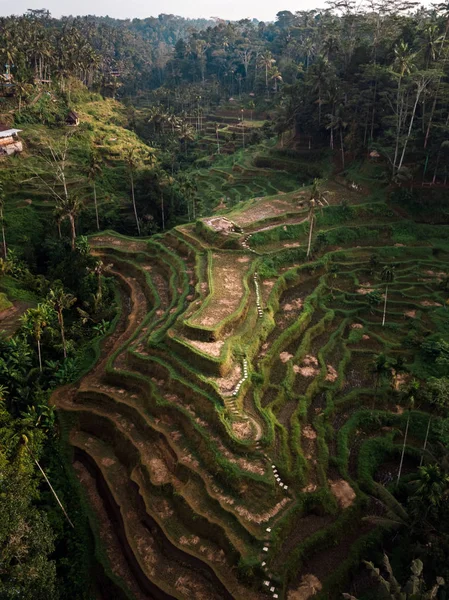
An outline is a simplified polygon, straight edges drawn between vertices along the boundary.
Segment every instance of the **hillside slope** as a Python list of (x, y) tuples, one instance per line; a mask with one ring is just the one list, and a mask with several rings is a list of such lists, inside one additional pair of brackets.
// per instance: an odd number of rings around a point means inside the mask
[[(361, 518), (383, 509), (373, 498), (397, 473), (406, 416), (394, 392), (411, 375), (400, 372), (399, 363), (419, 377), (429, 368), (418, 341), (444, 330), (446, 297), (439, 284), (446, 270), (449, 253), (449, 227), (418, 225), (394, 212), (387, 204), (370, 196), (368, 190), (329, 181), (326, 206), (316, 212), (312, 260), (306, 260), (309, 189), (249, 201), (228, 212), (148, 239), (133, 239), (107, 232), (90, 237), (92, 252), (111, 264), (122, 299), (121, 315), (113, 334), (104, 343), (100, 360), (82, 380), (53, 394), (73, 450), (74, 464), (98, 515), (98, 542), (104, 544), (112, 570), (135, 598), (279, 598), (338, 597), (350, 569), (358, 564), (359, 554), (383, 534)], [(410, 436), (405, 455), (404, 472), (415, 467), (429, 420), (424, 411), (414, 411), (410, 420)], [(395, 277), (388, 289), (386, 321), (382, 326), (385, 286), (380, 277), (382, 265), (395, 263)], [(384, 353), (398, 362), (387, 380), (373, 367), (376, 357)], [(429, 440), (438, 440), (438, 426), (431, 426)]]

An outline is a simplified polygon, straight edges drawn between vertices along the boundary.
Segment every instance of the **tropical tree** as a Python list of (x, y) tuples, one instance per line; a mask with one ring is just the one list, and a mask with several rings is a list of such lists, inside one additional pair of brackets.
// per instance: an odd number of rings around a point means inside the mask
[(0, 179), (0, 218), (2, 234), (2, 241), (3, 257), (6, 261), (7, 255), (7, 248), (5, 235), (4, 212), (5, 195), (3, 183)]
[(21, 320), (26, 330), (32, 334), (37, 344), (39, 367), (41, 373), (43, 371), (41, 349), (41, 339), (44, 331), (51, 323), (53, 315), (50, 306), (46, 303), (41, 303), (35, 308), (29, 308), (21, 318)]
[[(396, 600), (431, 600), (437, 598), (438, 590), (446, 583), (442, 577), (437, 577), (436, 582), (429, 590), (427, 588), (423, 572), (423, 562), (419, 559), (413, 560), (410, 567), (411, 575), (404, 586), (401, 585), (395, 576), (388, 557), (385, 553), (382, 564), (385, 577), (379, 569), (371, 562), (364, 561), (371, 574), (376, 580), (385, 599)], [(342, 596), (347, 600), (357, 600), (357, 598), (346, 593)]]
[(217, 153), (220, 154), (220, 150), (219, 135), (219, 123), (215, 123), (214, 125), (216, 137), (217, 145)]
[[(449, 378), (432, 378), (427, 381), (427, 387), (424, 391), (424, 398), (432, 405), (435, 412), (439, 410), (445, 411), (447, 409), (449, 402)], [(423, 453), (420, 462), (420, 466), (422, 466), (427, 446), (433, 414), (430, 411), (423, 447)]]
[(102, 169), (101, 163), (98, 154), (93, 152), (90, 157), (88, 177), (91, 182), (93, 187), (94, 201), (96, 220), (97, 230), (100, 231), (98, 208), (97, 200), (96, 181), (98, 176), (101, 175)]
[(67, 218), (70, 224), (71, 238), (71, 248), (73, 252), (76, 248), (76, 239), (77, 235), (76, 230), (76, 219), (82, 210), (83, 204), (81, 198), (75, 194), (71, 194), (64, 198), (61, 204), (57, 206), (63, 219)]
[(52, 493), (63, 513), (66, 519), (72, 528), (75, 528), (58, 496), (50, 482), (47, 475), (32, 451), (29, 442), (28, 436), (23, 433), (22, 438), (24, 444), (24, 448), (31, 457), (34, 462), (43, 476)]
[(449, 496), (449, 474), (440, 468), (439, 464), (431, 464), (418, 467), (418, 473), (416, 477), (408, 483), (412, 491), (413, 496), (420, 501), (421, 505), (426, 507), (426, 514), (430, 508), (438, 508), (444, 502), (446, 502)]
[(134, 174), (137, 167), (139, 163), (135, 148), (130, 148), (127, 152), (125, 156), (125, 161), (127, 166), (130, 179), (132, 201), (134, 213), (138, 235), (140, 236), (140, 225), (137, 210), (135, 198), (134, 178)]
[(380, 353), (374, 357), (372, 364), (372, 370), (375, 375), (375, 390), (376, 396), (378, 391), (379, 385), (381, 381), (390, 380), (392, 373), (392, 361), (384, 353)]
[(76, 302), (76, 298), (72, 294), (65, 292), (63, 286), (59, 282), (50, 291), (47, 300), (56, 312), (60, 329), (64, 358), (67, 358), (67, 348), (65, 336), (64, 318), (63, 311), (68, 309)]
[(403, 463), (407, 441), (411, 412), (414, 406), (415, 400), (415, 392), (419, 387), (419, 383), (415, 380), (413, 380), (407, 392), (408, 400), (407, 419), (402, 448), (400, 462), (398, 471), (397, 482), (398, 486), (402, 472)]
[(313, 229), (316, 219), (315, 210), (318, 205), (322, 206), (323, 200), (326, 202), (324, 195), (321, 189), (322, 183), (320, 179), (315, 178), (313, 182), (310, 197), (308, 203), (308, 214), (307, 218), (309, 223), (309, 228), (308, 247), (306, 255), (307, 258), (310, 258), (312, 241)]
[(394, 281), (395, 271), (395, 267), (390, 265), (385, 265), (382, 270), (381, 275), (381, 279), (386, 284), (384, 301), (384, 305), (382, 322), (382, 326), (385, 325), (387, 305), (388, 293), (388, 289), (389, 285)]

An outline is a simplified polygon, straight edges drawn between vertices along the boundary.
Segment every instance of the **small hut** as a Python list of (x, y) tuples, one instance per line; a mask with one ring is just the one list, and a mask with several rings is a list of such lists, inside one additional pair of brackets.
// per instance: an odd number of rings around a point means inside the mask
[(71, 126), (78, 126), (80, 122), (79, 115), (74, 111), (70, 111), (67, 116), (66, 119), (66, 125)]
[(0, 156), (11, 155), (22, 152), (23, 148), (22, 142), (18, 139), (18, 133), (22, 130), (11, 128), (5, 125), (0, 124)]

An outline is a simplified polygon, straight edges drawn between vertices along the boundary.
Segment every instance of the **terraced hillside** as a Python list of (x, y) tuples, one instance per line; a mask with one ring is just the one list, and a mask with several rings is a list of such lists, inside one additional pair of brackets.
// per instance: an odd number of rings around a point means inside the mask
[[(239, 599), (337, 597), (346, 584), (346, 574), (358, 565), (360, 554), (384, 533), (362, 518), (368, 514), (383, 514), (389, 496), (384, 486), (397, 476), (407, 414), (398, 391), (412, 373), (418, 378), (428, 357), (417, 347), (420, 340), (447, 330), (446, 294), (440, 285), (449, 261), (449, 227), (417, 225), (361, 190), (333, 182), (327, 184), (329, 205), (316, 212), (312, 260), (305, 260), (309, 231), (306, 207), (310, 192), (307, 188), (248, 201), (227, 212), (146, 240), (125, 238), (108, 231), (90, 238), (92, 251), (113, 269), (122, 306), (114, 331), (104, 342), (100, 359), (91, 371), (75, 385), (58, 390), (53, 397), (73, 452), (74, 467), (91, 503), (97, 543), (105, 548), (104, 557), (128, 598)], [(424, 408), (412, 411), (403, 473), (411, 472), (418, 465), (429, 418)], [(387, 288), (386, 323), (382, 325), (386, 286), (379, 275), (386, 262), (395, 264), (395, 276)], [(376, 357), (385, 353), (395, 364), (388, 377), (375, 368)], [(439, 439), (438, 418), (430, 423), (429, 443)]]

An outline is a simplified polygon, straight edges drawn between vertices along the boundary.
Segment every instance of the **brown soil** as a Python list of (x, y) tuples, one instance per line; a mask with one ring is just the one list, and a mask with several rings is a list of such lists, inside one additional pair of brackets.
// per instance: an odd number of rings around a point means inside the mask
[(279, 216), (288, 212), (293, 212), (294, 207), (292, 203), (285, 200), (277, 199), (272, 199), (268, 201), (263, 198), (256, 198), (254, 206), (249, 207), (244, 213), (240, 213), (233, 215), (235, 223), (242, 227), (251, 225), (257, 221)]
[(425, 300), (427, 301), (421, 301), (421, 303), (420, 304), (425, 307), (441, 307), (442, 305), (443, 304), (433, 301)]
[(213, 294), (208, 303), (189, 319), (194, 324), (209, 327), (213, 327), (228, 316), (235, 312), (240, 305), (244, 292), (243, 280), (247, 271), (247, 263), (242, 264), (237, 262), (236, 258), (230, 258), (223, 254), (214, 253), (213, 258), (213, 263), (212, 267), (214, 282), (214, 289)]
[(307, 574), (302, 577), (299, 587), (295, 590), (290, 590), (287, 596), (287, 600), (307, 600), (318, 593), (322, 588), (322, 584), (316, 576), (312, 574)]
[(225, 342), (223, 340), (219, 340), (214, 342), (204, 342), (197, 340), (184, 339), (186, 342), (199, 350), (205, 354), (215, 357), (219, 357), (222, 349)]
[(294, 310), (298, 310), (302, 309), (303, 303), (303, 299), (299, 298), (297, 299), (285, 304), (283, 307), (284, 311), (289, 312)]
[(253, 432), (251, 424), (249, 421), (233, 421), (232, 424), (232, 429), (234, 433), (239, 439), (246, 440), (253, 438)]
[(302, 431), (302, 435), (308, 439), (312, 440), (316, 440), (317, 436), (316, 432), (311, 425), (308, 425), (304, 426)]
[(33, 304), (28, 302), (20, 301), (13, 302), (13, 306), (6, 310), (0, 312), (0, 331), (3, 331), (6, 336), (10, 336), (14, 334), (20, 326), (20, 319), (25, 312), (29, 308), (33, 306)]
[(338, 374), (336, 370), (332, 365), (328, 364), (327, 367), (327, 374), (325, 380), (331, 382), (335, 382), (338, 378)]
[(284, 363), (286, 363), (291, 360), (292, 357), (293, 359), (293, 355), (288, 353), (288, 352), (283, 351), (285, 352), (281, 352), (279, 356), (280, 360)]
[(345, 480), (341, 479), (339, 480), (329, 480), (328, 482), (332, 493), (340, 504), (341, 508), (345, 509), (352, 505), (356, 497), (356, 495), (354, 491), (348, 483)]
[(137, 600), (147, 600), (147, 595), (142, 593), (131, 572), (127, 562), (124, 556), (122, 547), (117, 537), (113, 526), (108, 516), (101, 498), (98, 492), (95, 480), (82, 463), (77, 461), (73, 464), (77, 477), (85, 490), (91, 505), (95, 513), (101, 541), (106, 553), (113, 573), (124, 581)]
[(228, 234), (234, 231), (234, 224), (227, 219), (223, 217), (218, 216), (207, 219), (204, 219), (204, 223), (216, 231), (224, 234)]

